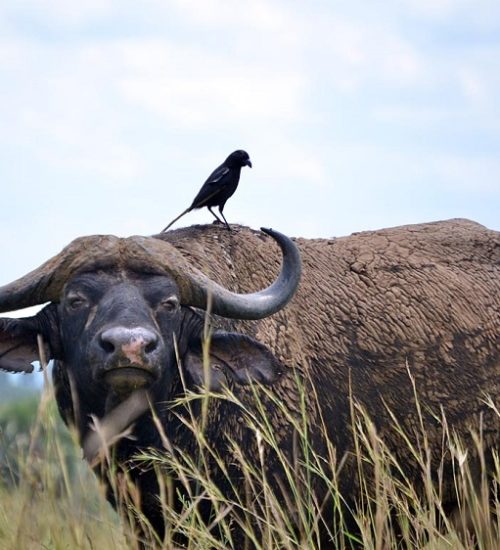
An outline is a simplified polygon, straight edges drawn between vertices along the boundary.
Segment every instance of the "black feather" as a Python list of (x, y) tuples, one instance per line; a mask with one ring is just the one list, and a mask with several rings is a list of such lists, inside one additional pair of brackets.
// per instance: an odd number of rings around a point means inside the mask
[(218, 221), (222, 223), (219, 217), (212, 211), (212, 207), (217, 206), (227, 228), (230, 228), (223, 214), (223, 210), (226, 202), (234, 193), (237, 189), (240, 177), (241, 167), (246, 166), (253, 167), (248, 154), (242, 150), (237, 150), (230, 154), (224, 162), (211, 173), (192, 202), (191, 206), (184, 211), (167, 225), (162, 232), (164, 232), (179, 219), (185, 214), (192, 210), (207, 207), (212, 214)]

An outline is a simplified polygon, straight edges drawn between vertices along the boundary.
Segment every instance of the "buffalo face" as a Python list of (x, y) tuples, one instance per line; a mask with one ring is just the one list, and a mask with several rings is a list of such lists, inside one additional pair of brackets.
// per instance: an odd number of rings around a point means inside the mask
[(58, 313), (63, 349), (64, 362), (74, 378), (77, 387), (84, 387), (90, 382), (103, 385), (111, 392), (123, 396), (140, 387), (153, 387), (160, 384), (164, 387), (169, 387), (173, 375), (166, 366), (172, 364), (174, 357), (174, 335), (178, 334), (181, 318), (179, 290), (175, 282), (166, 276), (101, 271), (97, 273), (86, 273), (78, 275), (67, 283), (58, 308)]
[(101, 393), (108, 404), (120, 401), (137, 388), (147, 388), (155, 402), (171, 399), (171, 391), (179, 386), (179, 368), (183, 370), (184, 382), (191, 386), (207, 386), (214, 391), (229, 383), (246, 384), (252, 381), (271, 383), (280, 375), (279, 363), (265, 346), (243, 334), (218, 332), (212, 335), (208, 355), (208, 369), (204, 368), (203, 335), (204, 316), (188, 307), (181, 306), (178, 288), (175, 282), (166, 276), (131, 273), (117, 273), (113, 271), (78, 275), (68, 283), (64, 290), (57, 315), (62, 345), (61, 362), (84, 400), (89, 402), (90, 394)]
[(120, 239), (110, 236), (100, 236), (77, 239), (58, 255), (19, 280), (0, 288), (0, 312), (46, 302), (52, 302), (34, 317), (22, 319), (0, 319), (0, 368), (13, 372), (32, 372), (31, 362), (38, 359), (38, 335), (42, 336), (47, 346), (47, 356), (56, 360), (54, 374), (58, 403), (65, 420), (75, 419), (84, 432), (90, 414), (101, 417), (135, 390), (146, 389), (154, 402), (167, 402), (179, 388), (181, 379), (188, 385), (204, 384), (215, 390), (228, 383), (245, 384), (253, 380), (269, 384), (279, 375), (280, 367), (276, 359), (264, 346), (245, 335), (232, 333), (217, 333), (212, 336), (208, 355), (203, 347), (204, 310), (211, 301), (213, 313), (232, 319), (261, 319), (283, 308), (293, 295), (300, 279), (300, 260), (297, 248), (290, 239), (274, 231), (265, 230), (277, 241), (283, 252), (282, 271), (271, 286), (252, 294), (236, 294), (211, 281), (189, 263), (173, 245), (155, 238), (135, 237)]

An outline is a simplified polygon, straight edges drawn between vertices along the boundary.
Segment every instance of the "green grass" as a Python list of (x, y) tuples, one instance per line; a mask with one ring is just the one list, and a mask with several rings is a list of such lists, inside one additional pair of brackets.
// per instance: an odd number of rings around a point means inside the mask
[[(360, 547), (378, 550), (396, 548), (450, 549), (454, 548), (494, 550), (500, 548), (500, 463), (498, 454), (493, 454), (493, 463), (486, 467), (481, 434), (474, 434), (472, 448), (467, 449), (442, 417), (442, 466), (433, 477), (427, 433), (419, 409), (415, 413), (420, 421), (419, 434), (406, 434), (394, 419), (393, 429), (407, 448), (397, 456), (411, 455), (418, 466), (418, 483), (406, 477), (405, 469), (361, 407), (353, 402), (352, 409), (355, 451), (349, 458), (337, 457), (334, 448), (327, 449), (326, 456), (318, 456), (312, 447), (304, 391), (300, 411), (292, 414), (267, 388), (255, 388), (256, 407), (250, 410), (229, 390), (219, 395), (189, 392), (175, 406), (188, 408), (201, 399), (203, 415), (184, 415), (185, 426), (192, 431), (198, 452), (187, 455), (174, 448), (163, 432), (164, 452), (146, 452), (141, 458), (145, 465), (156, 468), (161, 479), (163, 510), (169, 527), (164, 541), (156, 541), (150, 532), (148, 545), (174, 549), (173, 534), (185, 533), (191, 549), (237, 547), (232, 535), (237, 526), (257, 549), (313, 549), (317, 547), (321, 530), (327, 527), (338, 548)], [(50, 387), (43, 394), (26, 437), (20, 427), (19, 442), (8, 426), (5, 410), (0, 409), (0, 443), (3, 457), (9, 455), (9, 467), (18, 470), (15, 476), (5, 476), (0, 491), (0, 549), (116, 549), (137, 547), (137, 539), (123, 524), (105, 500), (104, 491), (83, 460), (75, 439), (60, 425)], [(250, 462), (246, 453), (235, 440), (230, 442), (231, 464), (210, 443), (204, 435), (210, 401), (224, 398), (239, 407), (254, 437), (257, 460)], [(265, 408), (270, 401), (296, 430), (296, 451), (292, 459), (280, 449)], [(339, 492), (339, 481), (349, 464), (359, 472), (361, 496), (357, 504), (351, 506), (356, 528), (347, 522), (343, 496)], [(453, 487), (460, 505), (452, 515), (444, 511), (442, 474), (445, 467), (453, 471)], [(171, 477), (183, 480), (188, 496), (181, 511), (174, 513), (168, 503), (172, 498)], [(271, 455), (283, 467), (284, 477), (281, 488), (286, 495), (284, 503), (265, 468)], [(127, 483), (115, 483), (116, 492), (128, 505), (126, 514), (140, 516), (135, 505), (139, 497)], [(325, 500), (319, 501), (310, 486), (315, 479), (324, 485), (333, 504), (329, 513), (324, 518)], [(209, 528), (201, 521), (199, 503), (210, 501), (214, 511)], [(228, 490), (223, 493), (214, 481), (214, 466), (227, 476)], [(241, 482), (234, 483), (234, 463), (241, 473)], [(473, 455), (480, 456), (479, 468), (472, 461)]]
[(0, 546), (1, 550), (56, 549), (128, 549), (117, 515), (107, 503), (95, 477), (81, 457), (81, 452), (75, 440), (62, 423), (58, 415), (51, 387), (47, 386), (41, 397), (34, 396), (0, 406), (0, 457), (2, 461), (2, 477), (0, 481)]

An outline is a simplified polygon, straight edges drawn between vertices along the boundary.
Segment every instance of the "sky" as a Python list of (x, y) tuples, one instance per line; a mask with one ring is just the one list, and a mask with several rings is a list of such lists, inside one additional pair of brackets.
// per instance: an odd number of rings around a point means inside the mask
[[(224, 210), (227, 220), (255, 227), (272, 227), (292, 236), (329, 237), (392, 226), (463, 217), (500, 231), (500, 2), (493, 0), (278, 1), (89, 0), (76, 2), (69, 0), (4, 0), (0, 5), (0, 249), (1, 257), (0, 286), (35, 268), (79, 235), (110, 233), (122, 236), (157, 233), (190, 203), (210, 172), (235, 148), (248, 150), (254, 167), (242, 171), (240, 186)], [(205, 209), (186, 215), (176, 226), (213, 222)]]

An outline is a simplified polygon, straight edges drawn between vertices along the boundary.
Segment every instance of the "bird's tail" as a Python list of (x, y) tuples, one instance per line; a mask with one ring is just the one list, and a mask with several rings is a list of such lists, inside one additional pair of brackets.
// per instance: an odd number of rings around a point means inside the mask
[(167, 231), (174, 223), (191, 210), (191, 207), (189, 207), (167, 225), (161, 232), (162, 233)]

